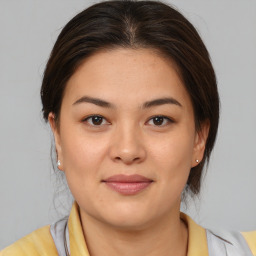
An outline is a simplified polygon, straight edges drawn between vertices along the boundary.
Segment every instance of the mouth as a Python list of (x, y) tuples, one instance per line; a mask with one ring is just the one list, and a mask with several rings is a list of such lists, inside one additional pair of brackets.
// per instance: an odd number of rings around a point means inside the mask
[(111, 189), (123, 195), (133, 195), (137, 194), (141, 192), (151, 185), (154, 181), (152, 180), (140, 175), (115, 175), (101, 181), (104, 183)]

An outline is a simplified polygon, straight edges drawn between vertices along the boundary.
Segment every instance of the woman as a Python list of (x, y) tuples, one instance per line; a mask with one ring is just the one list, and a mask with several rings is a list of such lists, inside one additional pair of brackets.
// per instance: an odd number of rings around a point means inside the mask
[(183, 192), (197, 194), (200, 190), (200, 179), (204, 165), (209, 159), (217, 133), (219, 114), (219, 100), (215, 76), (207, 50), (195, 29), (180, 13), (163, 3), (151, 1), (109, 1), (94, 5), (74, 17), (63, 29), (56, 42), (46, 67), (41, 92), (44, 119), (49, 121), (54, 135), (58, 169), (64, 172), (70, 189), (75, 200), (69, 216), (51, 225), (39, 229), (5, 249), (0, 255), (150, 255), (189, 255), (255, 255), (256, 233), (227, 233), (212, 232), (201, 227), (179, 210)]

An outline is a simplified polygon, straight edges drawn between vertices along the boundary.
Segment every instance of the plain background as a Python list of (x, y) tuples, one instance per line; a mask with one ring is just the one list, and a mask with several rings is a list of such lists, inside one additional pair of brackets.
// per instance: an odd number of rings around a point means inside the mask
[[(40, 88), (43, 71), (52, 47), (61, 29), (75, 14), (96, 1), (69, 0), (11, 0), (0, 0), (0, 125), (0, 248), (4, 247), (23, 236), (44, 225), (51, 223), (65, 213), (58, 214), (53, 206), (54, 188), (59, 186), (51, 169), (50, 153), (51, 139), (49, 127), (43, 121), (41, 115)], [(199, 223), (207, 227), (212, 227), (239, 230), (256, 230), (256, 112), (256, 28), (256, 0), (225, 0), (221, 1), (199, 0), (174, 0), (165, 2), (174, 4), (195, 26), (199, 31), (211, 55), (218, 79), (220, 97), (222, 102), (220, 126), (216, 145), (201, 193), (200, 199), (189, 203), (187, 209), (183, 209)]]

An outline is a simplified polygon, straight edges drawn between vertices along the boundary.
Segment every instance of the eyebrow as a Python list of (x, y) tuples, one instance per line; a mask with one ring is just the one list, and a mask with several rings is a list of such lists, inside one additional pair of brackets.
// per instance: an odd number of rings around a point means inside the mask
[[(171, 97), (163, 97), (165, 98), (160, 98), (145, 102), (140, 108), (143, 109), (150, 108), (154, 106), (158, 106), (166, 104), (171, 104), (176, 105), (180, 107), (182, 107), (181, 103), (175, 99)], [(117, 107), (113, 104), (101, 99), (87, 96), (84, 96), (82, 97), (73, 103), (73, 105), (76, 105), (82, 103), (91, 103), (98, 106), (106, 108), (115, 108)]]
[(149, 108), (154, 106), (158, 106), (166, 104), (171, 104), (176, 105), (180, 107), (182, 107), (181, 103), (175, 99), (171, 97), (167, 97), (163, 98), (156, 99), (149, 101), (145, 102), (142, 106), (142, 109)]
[(115, 106), (111, 103), (108, 102), (101, 99), (91, 97), (87, 96), (84, 96), (82, 97), (73, 103), (73, 105), (76, 105), (82, 103), (91, 103), (101, 107), (108, 108), (115, 108)]

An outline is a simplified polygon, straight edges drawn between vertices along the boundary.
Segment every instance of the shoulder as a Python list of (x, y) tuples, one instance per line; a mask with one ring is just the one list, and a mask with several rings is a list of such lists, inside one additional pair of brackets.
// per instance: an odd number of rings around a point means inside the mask
[(55, 245), (50, 232), (50, 226), (48, 225), (34, 231), (33, 232), (17, 241), (0, 252), (0, 256), (19, 255), (19, 256), (32, 255), (36, 256), (37, 255), (58, 255)]
[(250, 248), (254, 256), (255, 254), (256, 256), (256, 231), (253, 231), (249, 232), (242, 232), (242, 234)]
[(224, 255), (224, 251), (229, 255), (256, 255), (256, 232), (238, 232), (222, 230), (217, 231), (207, 230), (206, 229), (209, 251), (213, 251), (217, 250), (219, 251), (223, 251), (223, 255)]

